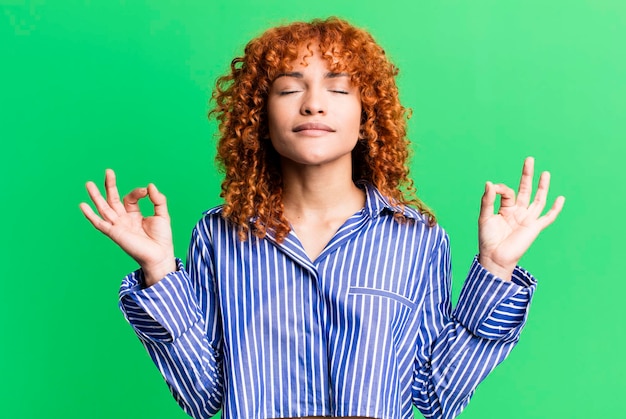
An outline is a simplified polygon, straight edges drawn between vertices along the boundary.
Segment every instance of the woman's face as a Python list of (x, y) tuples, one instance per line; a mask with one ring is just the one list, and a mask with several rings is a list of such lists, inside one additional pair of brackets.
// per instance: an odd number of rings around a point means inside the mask
[[(303, 48), (297, 61), (291, 71), (279, 75), (274, 81), (270, 90), (267, 104), (269, 125), (269, 133), (272, 144), (282, 158), (299, 165), (352, 164), (351, 155), (359, 136), (361, 116), (361, 103), (359, 90), (352, 84), (348, 74), (331, 72), (317, 50), (310, 56), (310, 52)], [(306, 65), (302, 64), (306, 55)]]

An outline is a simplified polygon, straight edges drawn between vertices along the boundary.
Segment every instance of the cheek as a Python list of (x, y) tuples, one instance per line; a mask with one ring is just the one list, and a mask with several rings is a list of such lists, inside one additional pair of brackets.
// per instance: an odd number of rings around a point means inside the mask
[(275, 107), (268, 103), (267, 110), (267, 117), (268, 129), (270, 136), (277, 128), (277, 126), (278, 122), (275, 117), (276, 113)]
[(268, 140), (277, 151), (282, 148), (281, 142), (282, 136), (281, 134), (285, 129), (281, 126), (282, 122), (281, 118), (279, 116), (280, 114), (275, 104), (273, 105), (268, 102), (267, 109), (267, 133), (269, 137)]
[(286, 113), (283, 107), (279, 104), (272, 100), (269, 100), (267, 104), (267, 114), (268, 124), (271, 129), (272, 125), (274, 128), (279, 127), (286, 122)]
[(357, 132), (360, 132), (361, 128), (361, 124), (363, 119), (361, 103), (359, 101), (359, 103), (355, 105), (354, 110), (351, 114), (351, 121), (352, 125)]

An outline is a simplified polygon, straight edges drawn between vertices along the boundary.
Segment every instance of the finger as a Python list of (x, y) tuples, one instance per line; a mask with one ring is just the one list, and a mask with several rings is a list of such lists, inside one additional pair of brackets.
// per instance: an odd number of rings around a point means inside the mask
[(133, 190), (128, 194), (124, 197), (123, 201), (125, 210), (130, 213), (131, 212), (137, 212), (141, 213), (141, 211), (138, 202), (140, 200), (148, 195), (147, 188), (141, 187), (142, 188), (137, 188)]
[(496, 194), (494, 185), (488, 181), (485, 185), (485, 189), (484, 193), (482, 197), (480, 211), (479, 216), (479, 220), (487, 218), (493, 215), (494, 211), (494, 207)]
[(540, 177), (537, 191), (533, 203), (529, 206), (529, 210), (537, 217), (541, 214), (546, 204), (549, 190), (550, 182), (550, 173), (546, 171), (542, 173)]
[(107, 201), (113, 210), (117, 212), (124, 211), (124, 207), (120, 200), (119, 193), (116, 184), (116, 177), (114, 171), (110, 169), (106, 169), (105, 174), (105, 188), (107, 197)]
[(100, 193), (99, 188), (92, 182), (90, 181), (86, 183), (86, 187), (89, 195), (97, 210), (101, 217), (107, 221), (112, 221), (117, 219), (117, 213), (111, 208), (109, 204)]
[(111, 224), (105, 221), (98, 216), (87, 203), (80, 203), (79, 206), (84, 215), (96, 229), (107, 235), (111, 227)]
[(542, 230), (554, 222), (564, 206), (565, 198), (564, 196), (557, 197), (550, 210), (543, 216), (539, 219)]
[(496, 194), (501, 195), (501, 199), (500, 208), (504, 209), (515, 206), (516, 201), (515, 197), (515, 193), (513, 189), (503, 184), (495, 184), (494, 186)]
[(527, 157), (524, 162), (523, 168), (518, 191), (517, 204), (525, 208), (527, 208), (530, 202), (532, 191), (532, 184), (534, 172), (534, 157)]
[(161, 216), (169, 219), (168, 209), (167, 208), (167, 201), (165, 195), (158, 190), (154, 184), (149, 184), (147, 189), (149, 197), (154, 206), (154, 214), (157, 216)]

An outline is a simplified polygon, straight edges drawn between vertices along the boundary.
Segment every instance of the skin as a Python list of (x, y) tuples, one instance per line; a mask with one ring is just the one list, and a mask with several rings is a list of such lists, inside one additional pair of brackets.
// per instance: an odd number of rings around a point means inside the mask
[(304, 49), (292, 71), (276, 79), (273, 84), (268, 97), (268, 113), (270, 138), (274, 147), (281, 156), (281, 165), (284, 188), (283, 201), (285, 215), (310, 259), (315, 260), (345, 220), (363, 207), (365, 203), (364, 192), (352, 183), (352, 151), (357, 143), (360, 129), (361, 109), (360, 92), (352, 84), (348, 75), (330, 73), (325, 62), (316, 50), (312, 56)]
[[(480, 213), (478, 223), (479, 229), (479, 261), (487, 270), (506, 281), (510, 281), (512, 273), (518, 262), (542, 230), (554, 222), (563, 207), (565, 200), (563, 196), (557, 197), (552, 206), (545, 215), (541, 215), (546, 205), (550, 182), (550, 172), (543, 172), (540, 176), (537, 192), (531, 202), (534, 167), (534, 158), (528, 156), (524, 163), (518, 190), (517, 197), (514, 190), (503, 184), (486, 183), (484, 193), (482, 197)], [(494, 214), (496, 195), (501, 195), (501, 204), (498, 212)]]
[[(364, 193), (352, 183), (352, 165), (351, 152), (358, 139), (361, 105), (358, 91), (344, 75), (330, 74), (326, 65), (315, 52), (312, 57), (307, 57), (307, 65), (303, 65), (300, 57), (291, 73), (277, 78), (273, 84), (268, 99), (269, 130), (272, 143), (281, 156), (281, 166), (284, 183), (283, 202), (286, 216), (311, 260), (315, 260), (340, 226), (352, 215), (363, 207), (365, 200)], [(132, 191), (121, 200), (116, 185), (115, 173), (107, 168), (105, 175), (105, 197), (93, 182), (87, 182), (86, 188), (98, 215), (87, 202), (79, 204), (82, 212), (95, 228), (105, 234), (138, 262), (144, 273), (146, 286), (151, 286), (176, 269), (170, 222), (165, 196), (152, 184)], [(517, 193), (506, 185), (487, 182), (482, 198), (478, 223), (479, 261), (487, 270), (505, 281), (510, 281), (512, 273), (519, 260), (544, 228), (554, 222), (563, 207), (565, 199), (560, 195), (545, 215), (541, 215), (546, 205), (550, 181), (549, 172), (542, 172), (537, 190), (532, 200), (534, 159), (529, 157), (525, 160)], [(154, 205), (154, 214), (149, 216), (142, 215), (137, 202), (147, 197)], [(501, 205), (495, 212), (496, 195), (501, 195)]]
[(303, 64), (305, 51), (291, 71), (280, 76), (273, 82), (267, 101), (269, 131), (272, 144), (282, 158), (282, 163), (304, 170), (309, 166), (322, 167), (329, 167), (333, 164), (351, 166), (351, 153), (357, 142), (360, 128), (361, 110), (360, 92), (351, 84), (349, 75), (344, 73), (331, 73), (317, 51), (312, 57), (306, 57), (306, 65)]
[[(140, 265), (144, 273), (146, 286), (150, 286), (162, 279), (168, 273), (176, 270), (169, 214), (167, 208), (165, 196), (157, 190), (156, 186), (151, 184), (146, 187), (137, 188), (132, 191), (121, 201), (116, 184), (116, 178), (113, 170), (107, 169), (105, 173), (105, 184), (106, 198), (102, 196), (97, 186), (92, 182), (87, 182), (86, 187), (89, 195), (100, 216), (97, 215), (87, 203), (81, 203), (80, 208), (85, 216), (95, 228), (107, 236), (117, 244)], [(147, 197), (154, 206), (154, 215), (145, 217), (140, 212), (138, 201)]]

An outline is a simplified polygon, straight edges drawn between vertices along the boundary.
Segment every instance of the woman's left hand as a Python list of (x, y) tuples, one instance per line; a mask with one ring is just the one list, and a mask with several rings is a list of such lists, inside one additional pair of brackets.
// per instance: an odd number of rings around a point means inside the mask
[[(562, 196), (557, 197), (551, 208), (545, 215), (541, 215), (546, 204), (550, 181), (550, 172), (543, 172), (540, 177), (538, 188), (533, 201), (531, 202), (534, 161), (533, 157), (528, 157), (524, 163), (517, 199), (514, 190), (505, 185), (487, 182), (482, 199), (479, 220), (479, 261), (481, 265), (493, 274), (505, 280), (510, 282), (513, 271), (519, 260), (542, 230), (552, 223), (557, 217), (563, 206), (566, 199)], [(497, 194), (502, 196), (499, 210), (494, 215), (494, 207)]]

